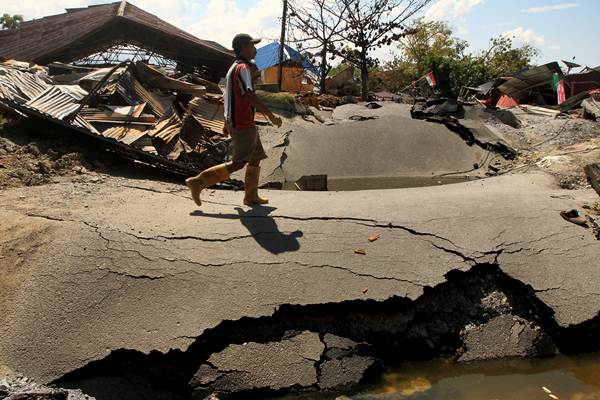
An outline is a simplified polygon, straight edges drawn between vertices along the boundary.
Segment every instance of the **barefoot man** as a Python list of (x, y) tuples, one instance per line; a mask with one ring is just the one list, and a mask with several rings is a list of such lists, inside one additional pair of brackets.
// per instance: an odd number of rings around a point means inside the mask
[(198, 175), (187, 179), (186, 184), (190, 190), (193, 198), (197, 205), (201, 205), (200, 194), (202, 190), (225, 180), (234, 172), (239, 170), (246, 166), (244, 204), (250, 206), (268, 203), (268, 199), (258, 196), (258, 186), (260, 171), (260, 162), (267, 157), (262, 145), (254, 120), (254, 114), (256, 110), (266, 115), (275, 126), (280, 127), (282, 123), (281, 119), (268, 110), (259, 99), (254, 92), (251, 61), (256, 55), (255, 45), (261, 39), (255, 39), (246, 34), (238, 34), (233, 39), (232, 46), (236, 55), (236, 60), (229, 70), (226, 77), (226, 88), (224, 96), (224, 114), (226, 122), (225, 128), (231, 137), (233, 152), (233, 158), (231, 162), (215, 166), (205, 170)]

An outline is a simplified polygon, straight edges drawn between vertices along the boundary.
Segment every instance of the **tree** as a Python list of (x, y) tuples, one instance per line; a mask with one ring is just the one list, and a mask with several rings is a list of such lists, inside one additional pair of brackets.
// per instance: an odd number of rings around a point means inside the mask
[(414, 32), (405, 28), (403, 24), (426, 6), (432, 0), (342, 0), (347, 6), (346, 12), (343, 16), (347, 26), (339, 35), (345, 40), (335, 53), (359, 68), (361, 72), (362, 90), (362, 97), (365, 101), (368, 96), (368, 85), (369, 69), (377, 65), (377, 60), (370, 57), (370, 53), (373, 49), (391, 44), (400, 38)]
[(488, 69), (488, 73), (492, 77), (506, 76), (525, 68), (531, 66), (532, 61), (539, 56), (539, 50), (530, 45), (526, 44), (520, 47), (513, 48), (513, 38), (506, 36), (498, 36), (500, 37), (490, 39), (490, 47), (479, 56), (486, 65)]
[[(404, 88), (413, 81), (423, 77), (427, 73), (431, 71), (435, 74), (439, 89), (444, 95), (454, 97), (459, 95), (464, 86), (477, 86), (496, 77), (511, 75), (517, 71), (530, 66), (539, 53), (538, 50), (529, 45), (514, 47), (512, 38), (503, 36), (491, 39), (489, 48), (477, 54), (466, 53), (469, 43), (454, 36), (451, 28), (447, 23), (419, 20), (413, 27), (414, 34), (400, 39), (398, 46), (402, 53), (385, 66), (385, 75), (388, 80), (384, 81), (387, 90), (395, 90), (399, 87)], [(406, 83), (409, 76), (411, 81)]]
[(0, 18), (0, 25), (1, 23), (3, 29), (15, 29), (19, 27), (19, 26), (23, 21), (23, 16), (21, 15), (12, 15), (5, 13)]
[(325, 93), (325, 81), (330, 69), (328, 61), (328, 57), (335, 48), (336, 44), (342, 40), (340, 34), (345, 28), (345, 23), (342, 17), (346, 12), (347, 6), (346, 2), (339, 0), (306, 0), (300, 1), (289, 2), (288, 6), (291, 12), (289, 26), (300, 33), (302, 39), (298, 41), (298, 47), (302, 47), (303, 52), (316, 50), (316, 54), (320, 60), (319, 66), (320, 78), (320, 89), (321, 93)]
[(425, 60), (433, 54), (437, 57), (446, 57), (456, 59), (462, 57), (465, 50), (468, 46), (467, 42), (458, 38), (453, 36), (452, 30), (447, 23), (440, 21), (427, 21), (420, 19), (415, 24), (412, 29), (414, 34), (405, 36), (399, 40), (398, 47), (401, 51), (403, 56), (402, 59), (417, 66), (419, 75), (428, 72), (424, 66)]

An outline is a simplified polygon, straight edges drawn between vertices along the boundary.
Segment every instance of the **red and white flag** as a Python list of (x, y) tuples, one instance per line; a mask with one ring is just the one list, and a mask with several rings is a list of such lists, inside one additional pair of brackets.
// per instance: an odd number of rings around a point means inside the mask
[(562, 79), (558, 82), (557, 87), (557, 91), (558, 103), (559, 105), (566, 101), (565, 83), (564, 79)]
[(428, 83), (432, 88), (436, 86), (437, 84), (437, 82), (435, 76), (433, 72), (430, 72), (425, 76)]

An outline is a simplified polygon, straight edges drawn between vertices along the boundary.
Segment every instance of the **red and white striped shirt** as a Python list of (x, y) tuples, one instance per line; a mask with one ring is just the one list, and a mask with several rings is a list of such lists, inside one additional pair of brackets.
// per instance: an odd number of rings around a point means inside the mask
[(237, 59), (230, 68), (226, 76), (226, 89), (224, 95), (224, 115), (227, 122), (231, 127), (239, 129), (245, 129), (254, 127), (254, 108), (245, 96), (248, 91), (254, 91), (254, 87), (250, 65), (245, 61)]

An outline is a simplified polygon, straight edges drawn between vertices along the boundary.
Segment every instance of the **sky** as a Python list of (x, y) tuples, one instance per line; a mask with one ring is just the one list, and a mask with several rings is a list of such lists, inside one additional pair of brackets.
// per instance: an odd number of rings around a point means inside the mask
[[(542, 55), (535, 62), (540, 63), (564, 59), (573, 60), (580, 64), (594, 67), (600, 65), (600, 49), (595, 32), (595, 25), (600, 15), (600, 0), (434, 0), (422, 14), (426, 19), (447, 21), (453, 28), (456, 36), (466, 40), (471, 44), (470, 51), (476, 53), (487, 47), (490, 38), (505, 34), (513, 37), (516, 43), (528, 43), (539, 49)], [(245, 32), (265, 38), (265, 43), (278, 38), (282, 11), (282, 0), (129, 0), (134, 4), (201, 38), (216, 41), (229, 48), (234, 33)], [(0, 13), (22, 14), (26, 20), (61, 13), (67, 7), (77, 7), (107, 2), (107, 0), (0, 0)], [(395, 47), (378, 49), (374, 55), (384, 60), (390, 59)]]

